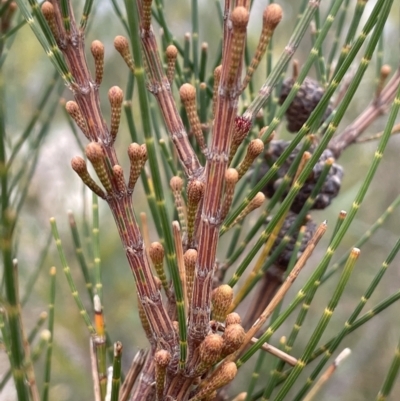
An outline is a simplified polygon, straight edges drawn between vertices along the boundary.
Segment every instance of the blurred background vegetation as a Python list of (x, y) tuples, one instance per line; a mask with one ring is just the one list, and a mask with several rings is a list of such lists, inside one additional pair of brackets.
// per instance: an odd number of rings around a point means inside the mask
[[(50, 232), (49, 217), (54, 216), (57, 220), (68, 259), (79, 290), (89, 308), (90, 303), (75, 256), (68, 224), (67, 210), (73, 210), (79, 225), (85, 216), (91, 218), (91, 197), (70, 167), (71, 158), (82, 153), (68, 123), (57, 94), (53, 92), (51, 104), (45, 110), (50, 110), (54, 102), (58, 102), (54, 115), (42, 114), (41, 120), (51, 117), (51, 126), (43, 144), (18, 225), (18, 253), (21, 295), (23, 297), (32, 274), (38, 266), (42, 249), (49, 243), (49, 250), (33, 292), (24, 311), (23, 319), (28, 330), (33, 327), (40, 313), (47, 308), (50, 279), (48, 273), (51, 266), (57, 266), (56, 312), (51, 397), (60, 401), (92, 399), (88, 331), (82, 322), (65, 280)], [(395, 304), (372, 321), (346, 338), (340, 348), (350, 347), (353, 352), (319, 396), (326, 401), (336, 400), (357, 401), (371, 399), (376, 395), (385, 376), (400, 334), (399, 306)], [(112, 341), (120, 340), (124, 346), (123, 367), (128, 368), (135, 351), (148, 345), (137, 316), (135, 285), (108, 208), (100, 201), (100, 236), (105, 318)], [(54, 76), (54, 69), (27, 25), (16, 36), (3, 67), (7, 132), (17, 139), (30, 119), (49, 79)], [(330, 324), (333, 332), (340, 329), (399, 236), (400, 210), (395, 210), (391, 217), (362, 250), (358, 263)], [(345, 172), (341, 193), (327, 210), (311, 212), (316, 223), (328, 219), (330, 231), (285, 299), (290, 300), (323, 255), (338, 214), (342, 210), (349, 210), (374, 155), (376, 141), (349, 147), (339, 159)], [(400, 135), (391, 138), (382, 163), (358, 215), (338, 251), (338, 257), (358, 239), (400, 193), (399, 165)], [(93, 39), (100, 39), (106, 47), (105, 76), (101, 88), (105, 117), (109, 116), (107, 89), (115, 84), (124, 89), (127, 82), (128, 70), (112, 45), (113, 37), (126, 33), (114, 13), (111, 3), (105, 0), (96, 3), (86, 42), (88, 47)], [(207, 42), (209, 47), (209, 69), (213, 63), (221, 33), (213, 1), (200, 1), (200, 42)], [(320, 316), (336, 285), (337, 275), (318, 292), (293, 353), (299, 355)], [(399, 65), (400, 4), (396, 1), (385, 33), (383, 61), (394, 69)], [(166, 19), (176, 38), (182, 43), (186, 32), (191, 32), (189, 0), (165, 2)], [(372, 98), (376, 75), (374, 59), (340, 127), (339, 132), (363, 110)], [(288, 40), (297, 17), (297, 9), (291, 0), (279, 0), (285, 15), (274, 36), (274, 61), (278, 58)], [(366, 308), (375, 304), (400, 287), (400, 258), (397, 256)], [(255, 1), (250, 21), (249, 40), (251, 49), (255, 49), (261, 25), (261, 15), (267, 1)], [(123, 117), (116, 145), (122, 161), (127, 164), (126, 149), (131, 140)], [(232, 394), (245, 390), (255, 358), (241, 371), (232, 389)], [(140, 185), (134, 194), (136, 212), (148, 212), (144, 191)], [(301, 66), (310, 51), (310, 35), (306, 36), (295, 56)], [(1, 401), (15, 400), (15, 394), (11, 380), (0, 394)], [(386, 117), (382, 117), (367, 129), (366, 135), (377, 133), (384, 128)], [(273, 337), (272, 343), (276, 345), (281, 335), (288, 335), (295, 315)], [(255, 76), (254, 87), (259, 87), (265, 78), (266, 67), (262, 64)], [(31, 163), (30, 155), (28, 148), (16, 162), (16, 167)], [(7, 355), (0, 353), (0, 375), (8, 368)], [(284, 122), (277, 131), (280, 138), (289, 138)], [(225, 253), (229, 235), (220, 244), (221, 258)], [(151, 241), (157, 241), (157, 235), (149, 219)], [(62, 98), (69, 101), (72, 95), (64, 88)], [(393, 390), (395, 400), (400, 391), (399, 382)], [(333, 37), (324, 46), (324, 52), (329, 52)], [(322, 1), (321, 9), (326, 10), (330, 2)], [(256, 213), (248, 218), (249, 224), (256, 219)], [(368, 1), (367, 8), (372, 7), (376, 1)], [(270, 368), (269, 361), (262, 370)], [(55, 85), (63, 85), (59, 79)]]

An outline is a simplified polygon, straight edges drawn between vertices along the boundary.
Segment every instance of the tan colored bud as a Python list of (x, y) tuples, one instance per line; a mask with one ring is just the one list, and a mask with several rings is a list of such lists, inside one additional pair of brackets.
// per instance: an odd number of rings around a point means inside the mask
[(390, 74), (392, 69), (390, 65), (385, 64), (385, 65), (382, 66), (380, 71), (381, 79), (386, 80), (387, 78)]
[(191, 302), (193, 291), (193, 287), (195, 272), (195, 268), (197, 257), (197, 251), (194, 249), (188, 249), (184, 254), (184, 261), (186, 276), (187, 295), (189, 303)]
[(166, 50), (167, 66), (167, 78), (170, 84), (171, 86), (172, 84), (174, 79), (175, 73), (175, 68), (178, 52), (177, 48), (173, 45), (169, 45)]
[(151, 26), (151, 16), (152, 0), (142, 0), (141, 9), (142, 7), (142, 16), (143, 14), (142, 20), (143, 28), (145, 31), (149, 31)]
[(122, 89), (117, 86), (114, 86), (109, 89), (108, 94), (109, 101), (111, 105), (112, 106), (117, 107), (121, 107), (123, 100), (123, 93)]
[(183, 180), (179, 176), (175, 176), (171, 178), (170, 182), (170, 186), (173, 192), (181, 192), (183, 187)]
[(169, 45), (166, 49), (166, 57), (169, 58), (176, 58), (178, 54), (178, 50), (177, 50), (176, 46), (172, 45)]
[(204, 192), (204, 183), (198, 180), (194, 180), (189, 183), (187, 191), (188, 193), (188, 201), (189, 203), (198, 204), (202, 197)]
[(179, 91), (180, 93), (181, 100), (185, 103), (187, 102), (194, 101), (196, 97), (196, 90), (193, 85), (186, 83), (181, 86)]
[(121, 35), (117, 36), (116, 36), (114, 40), (114, 46), (117, 51), (121, 54), (125, 54), (128, 52), (130, 52), (129, 43), (127, 39), (123, 36), (119, 36)]
[(241, 324), (241, 319), (238, 313), (234, 312), (227, 314), (225, 321), (225, 326), (228, 327), (229, 325), (236, 324)]
[(223, 284), (216, 288), (212, 292), (213, 317), (216, 320), (224, 322), (228, 311), (231, 305), (233, 298), (233, 290), (228, 284)]
[(165, 253), (164, 248), (162, 244), (158, 242), (154, 242), (150, 245), (149, 250), (149, 255), (152, 260), (154, 264), (160, 263), (163, 261)]
[(75, 101), (68, 101), (65, 105), (65, 109), (81, 130), (85, 136), (89, 139), (88, 136), (88, 131), (86, 121), (82, 114), (78, 105)]
[(231, 324), (225, 328), (225, 332), (224, 332), (222, 337), (224, 341), (224, 345), (222, 353), (224, 357), (238, 350), (243, 343), (245, 336), (245, 331), (243, 327), (239, 324)]
[(237, 6), (239, 7), (235, 7), (231, 14), (231, 19), (233, 27), (239, 30), (241, 30), (246, 29), (249, 18), (249, 13), (248, 11), (245, 7), (241, 6)]
[(121, 36), (116, 36), (114, 40), (114, 46), (115, 48), (120, 54), (130, 70), (134, 73), (134, 64), (130, 50), (128, 41), (125, 37)]
[(54, 7), (52, 3), (48, 1), (46, 1), (41, 5), (41, 9), (42, 13), (48, 24), (56, 42), (58, 42), (59, 38), (59, 34), (55, 18), (55, 12)]
[(119, 165), (114, 165), (113, 168), (114, 177), (118, 190), (120, 193), (124, 193), (126, 192), (126, 188), (123, 171), (122, 167)]
[(128, 150), (128, 155), (131, 161), (132, 162), (140, 158), (141, 156), (141, 149), (140, 145), (136, 143), (133, 143), (129, 145)]
[(233, 168), (228, 168), (225, 173), (225, 178), (227, 185), (232, 185), (236, 184), (239, 178), (239, 176), (237, 170)]
[(273, 3), (268, 5), (265, 9), (263, 13), (263, 25), (267, 27), (271, 30), (274, 30), (276, 27), (280, 22), (282, 20), (283, 14), (282, 8), (277, 3)]
[(91, 142), (86, 146), (85, 151), (86, 155), (91, 162), (96, 173), (100, 181), (108, 193), (112, 193), (112, 188), (111, 181), (105, 166), (105, 155), (102, 147), (99, 143), (95, 142)]
[(154, 361), (158, 366), (163, 367), (167, 367), (171, 360), (171, 355), (168, 351), (164, 350), (158, 350), (154, 355)]
[(247, 149), (246, 155), (241, 163), (238, 167), (239, 178), (241, 178), (248, 170), (253, 162), (256, 158), (264, 149), (264, 144), (262, 140), (257, 138), (251, 141)]
[(220, 360), (220, 355), (223, 348), (224, 344), (222, 337), (216, 334), (208, 334), (205, 338), (199, 347), (199, 353), (200, 359), (205, 365), (212, 366)]
[(103, 161), (104, 155), (103, 150), (100, 144), (96, 142), (90, 142), (86, 147), (85, 152), (87, 157), (92, 163), (93, 164), (98, 164), (98, 163)]
[[(145, 147), (143, 150), (142, 146), (136, 143), (131, 143), (128, 148), (128, 154), (130, 161), (130, 172), (128, 184), (128, 188), (131, 192), (133, 190), (145, 161), (143, 153), (145, 151)], [(146, 160), (147, 158), (147, 152), (146, 154)]]
[(110, 134), (114, 141), (117, 135), (119, 127), (121, 115), (121, 110), (123, 99), (123, 93), (122, 89), (117, 86), (114, 86), (109, 89), (108, 94), (109, 101), (111, 106), (111, 119)]
[(193, 247), (194, 242), (195, 220), (199, 204), (204, 192), (204, 183), (198, 180), (190, 181), (187, 187), (187, 222), (188, 244), (189, 247)]
[(248, 148), (248, 153), (253, 159), (254, 160), (264, 149), (264, 145), (263, 141), (257, 138), (251, 141)]
[(91, 45), (91, 52), (93, 56), (95, 63), (95, 81), (97, 85), (100, 85), (102, 81), (104, 69), (104, 47), (103, 43), (98, 40), (94, 40)]
[(169, 288), (167, 278), (166, 276), (163, 262), (165, 253), (164, 248), (161, 243), (157, 242), (153, 242), (149, 247), (148, 252), (149, 252), (149, 256), (153, 264), (159, 279), (164, 290), (166, 294), (169, 294)]
[(71, 161), (71, 166), (73, 169), (79, 176), (85, 185), (101, 198), (104, 199), (105, 197), (105, 193), (92, 178), (88, 172), (86, 163), (84, 159), (78, 156), (74, 157)]
[(198, 401), (202, 400), (216, 390), (224, 386), (230, 382), (234, 379), (237, 373), (237, 367), (235, 362), (226, 362), (208, 379), (204, 382), (204, 386), (195, 396), (191, 398), (191, 401)]

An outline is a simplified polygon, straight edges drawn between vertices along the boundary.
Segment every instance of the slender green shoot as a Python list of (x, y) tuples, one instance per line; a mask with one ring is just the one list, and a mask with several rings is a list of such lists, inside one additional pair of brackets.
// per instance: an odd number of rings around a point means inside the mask
[(50, 337), (48, 341), (48, 345), (46, 355), (46, 362), (44, 372), (44, 377), (42, 394), (41, 401), (48, 401), (49, 397), (50, 380), (51, 376), (52, 358), (53, 343), (54, 329), (54, 318), (55, 314), (54, 309), (55, 304), (56, 288), (56, 268), (52, 267), (50, 270), (50, 280), (51, 278), (50, 287), (50, 291), (49, 314), (48, 329), (50, 334)]
[(96, 331), (86, 310), (81, 299), (76, 287), (75, 283), (71, 274), (71, 270), (67, 262), (62, 245), (62, 242), (59, 235), (57, 227), (55, 218), (51, 218), (50, 221), (51, 226), (54, 240), (55, 240), (58, 252), (62, 266), (70, 288), (71, 293), (78, 307), (80, 313), (91, 335), (96, 335)]

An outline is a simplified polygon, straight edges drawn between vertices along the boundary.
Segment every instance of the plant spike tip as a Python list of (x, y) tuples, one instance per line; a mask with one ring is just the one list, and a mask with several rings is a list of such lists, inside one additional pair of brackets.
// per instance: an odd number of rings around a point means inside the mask
[(158, 350), (154, 355), (155, 370), (156, 388), (156, 397), (157, 401), (162, 400), (165, 382), (166, 370), (171, 360), (171, 355), (168, 351), (164, 350)]
[(231, 20), (233, 29), (232, 38), (229, 49), (229, 54), (228, 61), (229, 59), (228, 69), (227, 84), (229, 88), (233, 88), (236, 84), (235, 80), (237, 75), (238, 68), (240, 67), (243, 55), (244, 46), (246, 34), (246, 30), (249, 18), (249, 12), (245, 7), (239, 6), (235, 7), (231, 14)]
[(127, 189), (126, 186), (123, 171), (122, 167), (119, 165), (114, 165), (113, 168), (114, 177), (117, 190), (118, 190), (119, 194), (125, 194)]
[(237, 367), (235, 362), (227, 362), (222, 364), (222, 366), (212, 375), (202, 383), (201, 390), (191, 398), (190, 397), (189, 401), (199, 401), (210, 394), (214, 391), (224, 386), (232, 381), (235, 377), (237, 373)]
[(101, 83), (103, 78), (104, 68), (104, 47), (103, 43), (98, 40), (94, 40), (91, 45), (91, 52), (94, 59), (95, 65), (95, 83), (99, 86)]
[(113, 86), (108, 92), (108, 96), (111, 107), (111, 121), (110, 134), (114, 142), (118, 132), (120, 122), (121, 114), (121, 110), (123, 99), (123, 93), (122, 89), (117, 86)]
[(197, 113), (196, 96), (196, 91), (195, 87), (190, 84), (186, 83), (181, 86), (180, 91), (180, 96), (185, 108), (189, 121), (192, 131), (203, 154), (207, 155), (207, 150), (200, 121)]
[(87, 157), (92, 163), (93, 167), (96, 172), (99, 179), (108, 193), (112, 193), (112, 187), (109, 175), (108, 174), (105, 163), (105, 155), (102, 147), (99, 143), (95, 142), (90, 142), (86, 147), (85, 152)]
[(173, 45), (169, 45), (166, 49), (166, 53), (165, 51), (167, 62), (167, 78), (172, 88), (173, 81), (175, 76), (175, 69), (178, 52), (177, 48)]
[(41, 10), (43, 14), (43, 15), (47, 22), (56, 42), (58, 43), (59, 41), (59, 33), (58, 28), (56, 23), (54, 6), (51, 2), (47, 1), (45, 1), (41, 6)]
[(251, 121), (250, 121), (243, 117), (239, 116), (238, 115), (235, 119), (234, 129), (230, 151), (229, 161), (231, 162), (237, 150), (249, 132), (251, 127)]
[(212, 110), (212, 115), (214, 119), (215, 117), (215, 113), (217, 104), (218, 94), (218, 89), (220, 82), (222, 71), (222, 65), (220, 65), (215, 68), (214, 73), (213, 95)]
[(391, 72), (391, 67), (386, 64), (381, 67), (381, 68), (378, 80), (378, 82), (375, 95), (376, 102), (379, 102), (379, 98), (384, 87), (385, 87), (386, 81)]
[(254, 210), (258, 208), (263, 204), (265, 200), (265, 196), (262, 192), (258, 192), (255, 196), (245, 208), (234, 221), (228, 228), (229, 229), (238, 223), (242, 220), (250, 213)]
[(240, 315), (236, 312), (230, 312), (226, 317), (225, 322), (225, 326), (226, 328), (231, 325), (236, 324), (241, 324), (241, 319)]
[(228, 168), (225, 173), (225, 190), (224, 199), (222, 205), (220, 216), (222, 222), (228, 214), (232, 203), (235, 187), (239, 179), (239, 175), (237, 170), (233, 168)]
[(153, 242), (150, 246), (148, 252), (149, 252), (149, 256), (152, 262), (157, 275), (160, 280), (166, 294), (169, 295), (169, 287), (167, 279), (164, 268), (163, 262), (165, 253), (164, 248), (162, 244), (158, 242)]
[(142, 16), (143, 14), (142, 21), (144, 31), (149, 31), (151, 27), (151, 16), (152, 0), (143, 0), (142, 3)]
[(207, 335), (200, 345), (199, 348), (199, 358), (200, 362), (198, 363), (195, 369), (195, 374), (196, 376), (200, 375), (204, 373), (211, 367), (217, 363), (221, 358), (221, 354), (223, 347), (223, 341), (222, 337), (217, 334), (212, 333)]
[(211, 300), (213, 308), (212, 315), (213, 319), (221, 322), (225, 321), (226, 317), (231, 305), (233, 298), (233, 288), (226, 284), (223, 284), (213, 290), (212, 293)]
[(271, 38), (276, 27), (282, 19), (282, 9), (277, 3), (272, 3), (267, 6), (264, 10), (263, 15), (263, 24), (262, 29), (256, 51), (252, 61), (250, 65), (247, 70), (246, 76), (243, 82), (242, 87), (242, 91), (246, 88), (259, 64), (261, 59), (264, 55)]
[(147, 159), (147, 151), (145, 145), (140, 145), (136, 143), (131, 143), (128, 148), (128, 154), (130, 161), (130, 172), (128, 184), (128, 188), (130, 192), (132, 192), (139, 177), (142, 169)]
[(114, 46), (117, 51), (118, 51), (128, 67), (131, 71), (133, 74), (135, 68), (134, 61), (131, 54), (128, 40), (123, 36), (120, 35), (115, 37), (114, 42)]
[(243, 176), (248, 170), (254, 161), (261, 153), (264, 149), (264, 144), (262, 140), (258, 138), (257, 139), (253, 139), (248, 146), (247, 152), (244, 159), (243, 160), (240, 164), (237, 169), (238, 171), (239, 179), (243, 177)]
[(170, 182), (170, 186), (172, 190), (174, 198), (175, 204), (176, 209), (178, 213), (179, 222), (182, 230), (182, 234), (184, 234), (187, 230), (185, 215), (184, 210), (184, 203), (182, 199), (181, 193), (183, 188), (183, 181), (179, 176), (175, 176), (171, 178)]
[(71, 161), (71, 165), (73, 169), (79, 176), (85, 185), (90, 189), (98, 196), (103, 199), (105, 199), (105, 194), (98, 184), (93, 180), (88, 171), (86, 163), (83, 158), (76, 156)]
[(222, 337), (224, 341), (224, 344), (222, 352), (222, 356), (225, 357), (231, 354), (239, 349), (243, 343), (245, 338), (245, 331), (243, 327), (239, 324), (231, 324), (226, 327)]
[(195, 271), (195, 266), (197, 258), (197, 250), (193, 249), (188, 249), (184, 254), (184, 260), (186, 275), (187, 296), (189, 304), (191, 303), (192, 296), (193, 292), (193, 286)]
[(195, 227), (195, 220), (199, 204), (203, 196), (204, 192), (204, 183), (198, 180), (193, 180), (188, 184), (187, 191), (187, 216), (188, 238), (188, 248), (193, 246)]
[(84, 135), (89, 139), (87, 125), (85, 118), (84, 118), (78, 105), (75, 101), (68, 101), (65, 105), (66, 110), (71, 117), (75, 122), (81, 130)]

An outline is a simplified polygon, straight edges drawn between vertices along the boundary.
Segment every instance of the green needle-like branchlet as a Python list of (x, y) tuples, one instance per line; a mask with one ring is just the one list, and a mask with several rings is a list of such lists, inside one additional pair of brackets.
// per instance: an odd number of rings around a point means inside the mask
[(80, 297), (73, 279), (70, 268), (67, 262), (62, 245), (62, 242), (59, 236), (55, 218), (51, 218), (50, 221), (51, 226), (54, 240), (55, 240), (61, 263), (69, 285), (71, 293), (78, 307), (80, 313), (91, 335), (96, 335), (96, 331), (86, 310)]
[(332, 297), (313, 333), (311, 336), (302, 356), (298, 360), (296, 365), (286, 380), (283, 386), (275, 398), (276, 401), (282, 401), (306, 365), (315, 347), (325, 330), (329, 322), (341, 296), (350, 277), (351, 273), (360, 253), (358, 249), (354, 248), (342, 273), (340, 280)]
[(92, 196), (92, 217), (93, 223), (92, 230), (93, 242), (92, 240), (93, 245), (94, 267), (94, 278), (95, 284), (94, 291), (99, 297), (102, 303), (102, 290), (101, 267), (100, 249), (99, 236), (99, 210), (98, 199), (97, 195), (93, 193)]
[(80, 24), (80, 29), (84, 32), (87, 26), (88, 20), (93, 4), (93, 0), (85, 0), (85, 2), (81, 19)]
[[(10, 334), (4, 320), (4, 311), (0, 309), (0, 330), (2, 334), (2, 339), (4, 342), (8, 356), (10, 357), (11, 348), (10, 345)], [(48, 314), (47, 312), (42, 312), (28, 336), (28, 343), (31, 345), (36, 338), (37, 334), (38, 334), (40, 329), (46, 320), (47, 320)], [(0, 383), (0, 391), (2, 391), (5, 386), (12, 375), (12, 369), (8, 369), (4, 374)]]
[(74, 81), (72, 75), (68, 69), (67, 65), (56, 43), (52, 33), (44, 18), (39, 6), (36, 0), (29, 0), (34, 16), (38, 19), (39, 27), (38, 25), (27, 7), (24, 0), (16, 0), (19, 8), (22, 14), (29, 25), (48, 56), (65, 82), (69, 87)]
[[(362, 249), (362, 247), (372, 236), (383, 224), (393, 212), (400, 204), (400, 196), (398, 196), (389, 206), (385, 211), (376, 221), (357, 241), (353, 246), (357, 248)], [(325, 273), (321, 280), (321, 284), (322, 283), (326, 282), (346, 261), (350, 253), (351, 249), (349, 249), (338, 261), (334, 263), (330, 269)]]
[(46, 357), (46, 362), (45, 366), (44, 375), (43, 388), (41, 401), (48, 401), (49, 397), (49, 392), (50, 382), (52, 367), (52, 353), (53, 347), (54, 325), (54, 318), (55, 314), (54, 309), (55, 304), (56, 288), (56, 268), (52, 267), (50, 270), (50, 294), (49, 313), (48, 328), (50, 335), (47, 346)]
[(68, 213), (70, 227), (73, 241), (75, 249), (75, 253), (79, 263), (85, 282), (86, 287), (88, 291), (88, 294), (91, 300), (93, 300), (93, 287), (92, 280), (90, 276), (88, 264), (87, 264), (78, 229), (76, 223), (75, 218), (71, 210)]
[(342, 330), (336, 337), (324, 354), (324, 356), (309, 377), (305, 384), (299, 392), (295, 399), (296, 401), (300, 401), (323, 368), (333, 353), (338, 347), (344, 337), (348, 334), (349, 328), (353, 325), (367, 302), (375, 290), (389, 266), (400, 249), (400, 241), (399, 239), (386, 259), (382, 264), (382, 266), (373, 279), (364, 294), (361, 298), (359, 303), (345, 324)]
[(393, 388), (393, 386), (398, 375), (400, 367), (400, 340), (394, 352), (393, 359), (386, 376), (381, 388), (376, 398), (376, 401), (386, 401), (388, 398)]
[(119, 341), (114, 344), (114, 355), (112, 375), (111, 397), (111, 401), (118, 401), (119, 399), (119, 393), (121, 381), (121, 367), (122, 349), (122, 345)]

